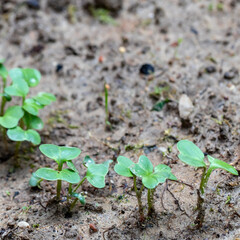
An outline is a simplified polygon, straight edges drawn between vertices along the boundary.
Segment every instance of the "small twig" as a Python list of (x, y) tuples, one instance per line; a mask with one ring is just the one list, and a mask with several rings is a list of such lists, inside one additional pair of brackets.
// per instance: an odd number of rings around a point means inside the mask
[(106, 146), (115, 152), (119, 153), (120, 151), (120, 149), (118, 148), (113, 147), (109, 142), (105, 141), (103, 141), (94, 136), (93, 136), (91, 132), (88, 132), (89, 136), (91, 137), (99, 143), (105, 146)]
[(43, 205), (41, 201), (39, 199), (39, 203), (41, 207), (42, 206), (46, 211), (47, 207)]
[(191, 188), (192, 189), (194, 189), (194, 187), (190, 184), (184, 182), (180, 180), (174, 180), (168, 179), (171, 181), (175, 182), (186, 185), (187, 186)]
[(178, 207), (183, 213), (184, 211), (181, 207), (178, 200), (174, 195), (168, 188), (168, 186), (166, 190), (171, 194), (171, 195), (174, 199), (176, 204), (177, 204)]
[(180, 210), (181, 211), (185, 213), (187, 217), (188, 215), (189, 219), (190, 217), (186, 212), (184, 209), (182, 209), (178, 200), (170, 190), (169, 191), (168, 184), (168, 180), (166, 180), (166, 185), (162, 194), (161, 201), (163, 207), (166, 211), (168, 210), (164, 207), (163, 200), (163, 195), (166, 190), (170, 193), (173, 198), (174, 198), (175, 202)]
[(163, 74), (164, 76), (165, 72), (169, 69), (162, 69), (162, 71), (158, 74), (153, 77), (158, 78), (160, 78)]
[(167, 211), (167, 210), (164, 205), (163, 201), (163, 197), (165, 192), (167, 188), (167, 183), (166, 181), (165, 186), (162, 193), (161, 198), (161, 203), (164, 210)]
[(106, 240), (105, 237), (105, 233), (115, 228), (116, 227), (115, 224), (105, 230), (103, 231), (102, 236), (103, 234), (103, 239)]

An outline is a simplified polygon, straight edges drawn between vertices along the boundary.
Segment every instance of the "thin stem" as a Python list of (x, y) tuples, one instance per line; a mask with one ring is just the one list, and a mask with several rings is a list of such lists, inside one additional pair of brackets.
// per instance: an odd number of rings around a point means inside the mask
[(106, 82), (104, 85), (105, 100), (105, 111), (106, 117), (105, 121), (108, 122), (109, 121), (109, 117), (108, 104), (108, 88)]
[(2, 99), (1, 108), (0, 116), (3, 116), (4, 114), (4, 108), (6, 103), (6, 99), (3, 95)]
[[(4, 114), (4, 108), (6, 103), (6, 99), (3, 95), (2, 97), (2, 101), (1, 105), (0, 116), (3, 116)], [(6, 86), (7, 79), (5, 78), (3, 78), (3, 87), (2, 94), (4, 94), (4, 90)]]
[(109, 116), (108, 101), (108, 93), (109, 85), (105, 83), (104, 84), (105, 103), (105, 115), (106, 113), (105, 120), (105, 125), (106, 129), (111, 130), (112, 130), (112, 126), (109, 120)]
[[(20, 126), (23, 130), (24, 128), (24, 124), (23, 117), (20, 121)], [(22, 107), (25, 101), (25, 97), (22, 97)]]
[(141, 198), (142, 197), (143, 185), (142, 186), (140, 190), (141, 191), (138, 191), (136, 181), (136, 175), (133, 176), (134, 184), (134, 191), (135, 191), (138, 202), (139, 210), (140, 217), (140, 221), (143, 221), (144, 220), (144, 216), (142, 203)]
[[(5, 150), (8, 151), (7, 141), (6, 134), (6, 129), (3, 127), (2, 126), (3, 140), (5, 146)], [(6, 103), (6, 99), (3, 95), (2, 98), (0, 113), (0, 116), (3, 116), (4, 114), (4, 108)], [(3, 78), (3, 88), (2, 92), (4, 95), (4, 90), (6, 86), (7, 79), (5, 78)]]
[(148, 215), (151, 215), (153, 213), (154, 209), (153, 202), (153, 198), (155, 189), (148, 189)]
[(78, 191), (77, 190), (82, 184), (85, 180), (86, 179), (86, 175), (75, 188), (73, 191), (74, 192)]
[[(57, 180), (57, 200), (60, 200), (60, 196), (61, 190), (62, 180)], [(61, 171), (62, 169), (63, 163), (60, 162), (58, 166), (58, 171)]]
[[(76, 191), (82, 184), (86, 178), (87, 177), (84, 177), (73, 191), (73, 192), (77, 192)], [(72, 203), (70, 207), (70, 213), (76, 204), (78, 200), (77, 197)]]
[(195, 224), (197, 224), (197, 228), (201, 228), (204, 220), (205, 214), (205, 207), (203, 206), (204, 204), (204, 199), (203, 194), (204, 196), (204, 191), (210, 176), (213, 169), (210, 166), (208, 169), (204, 168), (204, 169), (201, 180), (200, 187), (198, 191), (198, 195), (197, 206), (198, 214), (195, 221)]
[(200, 186), (200, 190), (201, 194), (204, 194), (205, 184), (206, 184), (205, 181), (206, 169), (204, 166), (204, 168), (201, 179)]
[(205, 214), (205, 208), (203, 207), (204, 201), (204, 199), (201, 194), (200, 190), (197, 191), (198, 195), (197, 206), (198, 214), (194, 222), (194, 223), (198, 225), (195, 227), (200, 228), (201, 228), (204, 220)]

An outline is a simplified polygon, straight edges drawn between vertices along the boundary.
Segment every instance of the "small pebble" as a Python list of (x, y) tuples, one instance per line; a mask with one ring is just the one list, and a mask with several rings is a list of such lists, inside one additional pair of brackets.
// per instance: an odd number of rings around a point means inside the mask
[(91, 223), (90, 225), (89, 223), (89, 228), (90, 232), (98, 232), (98, 229), (95, 225)]
[(125, 53), (126, 52), (126, 48), (122, 46), (120, 47), (119, 48), (119, 52), (121, 53)]
[(179, 113), (181, 118), (184, 119), (188, 119), (190, 114), (191, 114), (192, 110), (193, 112), (194, 107), (190, 98), (185, 94), (184, 94), (180, 97), (179, 102)]
[(140, 71), (140, 74), (146, 75), (150, 75), (154, 73), (155, 71), (154, 66), (150, 64), (143, 64), (140, 68), (139, 73)]
[(236, 75), (238, 73), (236, 69), (232, 69), (227, 72), (225, 72), (224, 77), (224, 79), (230, 80), (234, 78)]
[(37, 10), (40, 9), (40, 5), (38, 0), (28, 0), (25, 2), (29, 8)]
[(7, 223), (7, 226), (12, 229), (13, 227), (14, 229), (15, 223), (12, 221), (11, 221)]
[(193, 27), (191, 27), (190, 30), (193, 34), (198, 35), (198, 31)]
[(30, 225), (26, 222), (24, 221), (22, 221), (17, 224), (18, 227), (23, 229), (28, 228), (30, 228)]
[(214, 66), (209, 66), (205, 68), (205, 70), (206, 72), (211, 74), (212, 73), (216, 72), (216, 67)]
[(56, 73), (60, 72), (63, 68), (63, 64), (60, 64), (60, 63), (56, 65), (56, 70), (55, 68)]

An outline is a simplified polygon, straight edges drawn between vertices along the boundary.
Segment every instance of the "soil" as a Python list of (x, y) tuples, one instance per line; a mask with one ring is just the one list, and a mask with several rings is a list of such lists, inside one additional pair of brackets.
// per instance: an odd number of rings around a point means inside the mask
[[(239, 178), (220, 170), (215, 170), (209, 181), (205, 197), (206, 216), (203, 226), (200, 230), (194, 229), (194, 220), (196, 216), (197, 190), (200, 181), (201, 171), (185, 165), (178, 160), (176, 142), (181, 139), (188, 139), (193, 141), (205, 152), (225, 161), (240, 170), (239, 132), (240, 82), (238, 71), (240, 64), (240, 35), (239, 24), (240, 2), (236, 0), (226, 1), (210, 1), (172, 0), (168, 1), (126, 0), (116, 19), (116, 24), (104, 24), (95, 19), (76, 1), (65, 1), (76, 6), (75, 21), (70, 17), (66, 7), (57, 11), (45, 1), (41, 1), (39, 8), (30, 7), (20, 1), (2, 1), (2, 11), (0, 25), (0, 57), (6, 59), (5, 65), (9, 69), (16, 67), (32, 67), (40, 70), (42, 77), (39, 86), (31, 90), (32, 96), (39, 91), (47, 91), (56, 95), (57, 101), (40, 113), (45, 123), (44, 130), (40, 131), (42, 142), (79, 147), (82, 151), (81, 156), (73, 161), (83, 177), (86, 170), (81, 163), (85, 155), (90, 155), (99, 163), (109, 159), (116, 160), (117, 155), (123, 155), (137, 162), (139, 155), (146, 154), (155, 166), (160, 163), (168, 164), (178, 179), (192, 185), (194, 190), (183, 184), (168, 182), (168, 192), (165, 184), (158, 186), (155, 193), (155, 215), (143, 223), (139, 223), (136, 198), (132, 189), (132, 180), (120, 177), (113, 171), (113, 163), (106, 178), (106, 188), (96, 189), (86, 182), (81, 190), (86, 194), (87, 206), (77, 205), (71, 217), (67, 215), (65, 197), (58, 205), (50, 200), (55, 196), (56, 186), (54, 182), (41, 182), (42, 189), (31, 189), (28, 183), (31, 173), (41, 167), (51, 166), (55, 168), (55, 163), (43, 156), (36, 147), (33, 152), (27, 143), (23, 145), (20, 154), (21, 168), (14, 168), (14, 143), (9, 141), (9, 153), (1, 146), (0, 180), (1, 184), (0, 197), (0, 235), (2, 239), (126, 239), (187, 239), (191, 240), (208, 239), (240, 239), (240, 196)], [(178, 102), (181, 94), (186, 94), (192, 101), (194, 108), (186, 121), (179, 117)], [(109, 86), (109, 107), (111, 116), (112, 130), (105, 130), (104, 85), (105, 81)], [(140, 67), (146, 63), (154, 65), (155, 73), (149, 77), (139, 74)], [(166, 98), (171, 100), (159, 111), (150, 111), (155, 103)], [(153, 96), (154, 88), (168, 86), (162, 94)], [(22, 230), (16, 226), (21, 221), (26, 221), (31, 227)], [(143, 193), (143, 202), (146, 207), (146, 189)], [(62, 195), (66, 191), (67, 185), (63, 184)]]

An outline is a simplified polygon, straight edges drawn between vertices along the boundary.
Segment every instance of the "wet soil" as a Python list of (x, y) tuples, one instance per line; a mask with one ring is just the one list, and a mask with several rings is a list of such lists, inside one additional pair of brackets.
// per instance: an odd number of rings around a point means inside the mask
[[(182, 184), (169, 182), (167, 192), (165, 183), (158, 187), (155, 193), (155, 215), (143, 223), (139, 223), (136, 198), (132, 189), (132, 180), (119, 177), (113, 170), (113, 163), (106, 178), (106, 188), (98, 190), (86, 183), (81, 190), (86, 193), (87, 206), (77, 205), (72, 216), (66, 215), (66, 202), (64, 198), (60, 204), (50, 204), (55, 194), (55, 183), (43, 181), (41, 190), (30, 189), (28, 182), (32, 172), (40, 167), (55, 166), (51, 160), (44, 157), (36, 147), (32, 153), (28, 144), (24, 144), (20, 153), (21, 168), (13, 168), (13, 160), (14, 143), (9, 142), (10, 153), (8, 155), (1, 144), (0, 177), (0, 236), (4, 239), (160, 239), (240, 239), (240, 225), (239, 178), (216, 169), (210, 179), (205, 198), (206, 216), (202, 229), (198, 230), (194, 229), (195, 210), (201, 171), (184, 165), (177, 158), (176, 142), (181, 139), (188, 139), (193, 141), (204, 151), (231, 164), (240, 170), (239, 133), (240, 81), (238, 72), (240, 64), (240, 17), (240, 2), (236, 0), (226, 1), (206, 1), (174, 0), (166, 1), (126, 0), (115, 24), (103, 24), (89, 15), (77, 1), (67, 1), (77, 7), (73, 24), (66, 8), (57, 11), (42, 0), (39, 8), (30, 7), (17, 1), (3, 1), (0, 25), (0, 57), (6, 59), (6, 68), (30, 66), (39, 69), (42, 74), (42, 79), (38, 87), (32, 89), (31, 95), (41, 90), (56, 94), (57, 101), (40, 114), (46, 124), (41, 133), (42, 143), (75, 146), (82, 150), (81, 156), (73, 161), (83, 176), (85, 172), (82, 162), (85, 155), (90, 155), (99, 163), (109, 159), (115, 160), (117, 155), (124, 155), (137, 162), (139, 155), (146, 154), (155, 166), (160, 163), (169, 165), (178, 179), (194, 186), (194, 190)], [(186, 94), (191, 100), (194, 107), (186, 122), (179, 115), (178, 101), (182, 94)], [(109, 107), (111, 115), (112, 131), (107, 131), (105, 127), (104, 86), (105, 81), (109, 86)], [(144, 62), (155, 66), (155, 73), (150, 76), (139, 75), (139, 69)], [(159, 112), (151, 110), (155, 103), (166, 98), (171, 100)], [(21, 229), (16, 226), (21, 220), (30, 223), (30, 228)], [(162, 94), (152, 94), (156, 87), (166, 87)], [(143, 191), (143, 202), (146, 207), (147, 192)], [(66, 191), (67, 185), (63, 184), (62, 194)]]

